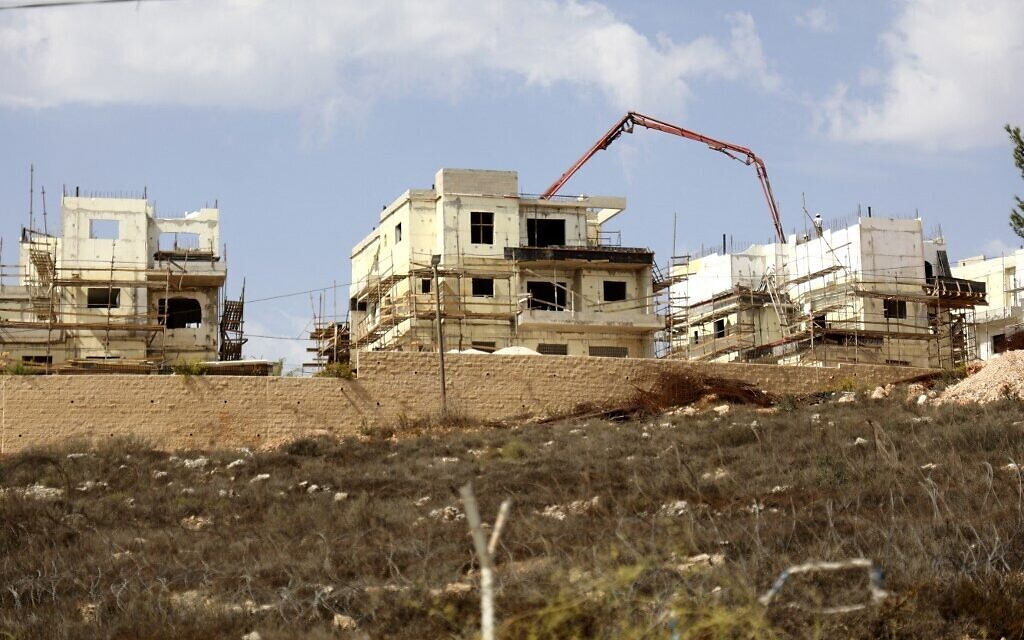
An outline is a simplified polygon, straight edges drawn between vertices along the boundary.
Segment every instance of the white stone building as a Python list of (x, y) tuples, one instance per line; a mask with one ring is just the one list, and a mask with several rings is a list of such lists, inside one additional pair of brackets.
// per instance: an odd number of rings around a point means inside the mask
[(861, 217), (855, 222), (790, 236), (786, 244), (755, 245), (739, 253), (707, 255), (672, 268), (672, 356), (691, 359), (791, 363), (865, 362), (929, 366), (952, 366), (971, 358), (966, 312), (984, 300), (984, 284), (952, 278), (942, 238), (925, 241), (920, 219)]
[(171, 363), (182, 360), (201, 361), (218, 360), (221, 289), (226, 279), (226, 266), (220, 255), (219, 210), (206, 207), (178, 218), (158, 218), (154, 206), (144, 198), (81, 197), (66, 194), (61, 201), (60, 235), (52, 235), (31, 229), (23, 229), (19, 250), (18, 283), (0, 286), (0, 351), (8, 352), (14, 361), (37, 365), (73, 363)]
[(973, 326), (979, 357), (984, 360), (997, 353), (1013, 349), (1024, 349), (1024, 249), (1020, 249), (1007, 256), (986, 259), (983, 255), (959, 260), (952, 270), (956, 277), (985, 282), (987, 291), (986, 303), (977, 306)]
[[(441, 169), (431, 189), (409, 189), (380, 213), (377, 227), (353, 248), (351, 256), (350, 325), (353, 361), (361, 351), (385, 349), (432, 351), (438, 348), (435, 304), (439, 302), (446, 349), (492, 351), (510, 346), (524, 346), (544, 354), (638, 357), (652, 357), (654, 334), (664, 327), (664, 318), (656, 313), (652, 277), (653, 254), (649, 249), (620, 247), (603, 226), (626, 207), (623, 198), (590, 196), (544, 199), (520, 195), (517, 174), (511, 171)], [(439, 300), (434, 297), (431, 256), (439, 256)]]

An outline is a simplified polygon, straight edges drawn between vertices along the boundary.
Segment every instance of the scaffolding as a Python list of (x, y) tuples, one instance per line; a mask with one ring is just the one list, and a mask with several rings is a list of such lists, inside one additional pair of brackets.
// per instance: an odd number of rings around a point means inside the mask
[[(217, 261), (212, 252), (177, 250), (157, 252), (153, 267), (125, 266), (112, 259), (106, 266), (62, 266), (57, 259), (58, 238), (24, 227), (21, 236), (26, 264), (0, 264), (0, 350), (31, 346), (33, 351), (46, 351), (43, 355), (24, 356), (21, 365), (45, 373), (107, 372), (120, 373), (151, 373), (167, 370), (166, 310), (150, 308), (150, 293), (163, 293), (165, 300), (173, 293), (221, 285), (223, 274), (189, 270), (188, 265), (200, 261)], [(220, 327), (220, 356), (226, 360), (241, 359), (243, 301), (224, 301)], [(111, 356), (111, 343), (132, 342), (139, 338), (136, 357)], [(89, 294), (104, 289), (101, 301), (89, 300)], [(14, 287), (6, 283), (10, 278), (19, 281)]]
[[(974, 307), (985, 302), (985, 283), (944, 276), (920, 278), (869, 276), (833, 265), (780, 283), (779, 278), (767, 273), (757, 289), (736, 285), (710, 298), (692, 303), (683, 295), (669, 296), (672, 348), (668, 356), (696, 360), (726, 359), (757, 363), (830, 362), (909, 364), (909, 357), (901, 356), (902, 343), (922, 343), (929, 362), (941, 368), (957, 368), (978, 357), (974, 330)], [(759, 340), (756, 324), (750, 320), (768, 314), (777, 322), (779, 336), (772, 340)], [(865, 300), (880, 300), (883, 307), (882, 313), (869, 311)], [(907, 314), (907, 303), (921, 305), (925, 313)], [(820, 284), (794, 294), (794, 287), (818, 280)], [(711, 330), (691, 332), (691, 328), (712, 326)]]

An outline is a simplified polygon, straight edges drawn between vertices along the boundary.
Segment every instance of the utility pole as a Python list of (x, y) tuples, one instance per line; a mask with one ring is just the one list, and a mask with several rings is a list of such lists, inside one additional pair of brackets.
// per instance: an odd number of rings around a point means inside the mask
[(441, 413), (442, 418), (446, 418), (448, 414), (448, 408), (446, 396), (445, 349), (441, 313), (439, 279), (438, 269), (441, 259), (441, 254), (436, 254), (431, 256), (431, 264), (433, 272), (433, 284), (435, 304), (437, 336), (439, 349)]

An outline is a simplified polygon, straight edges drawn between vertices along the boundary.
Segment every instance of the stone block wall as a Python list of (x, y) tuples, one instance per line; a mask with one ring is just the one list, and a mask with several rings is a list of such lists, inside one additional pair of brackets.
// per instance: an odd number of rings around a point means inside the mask
[[(362, 354), (358, 379), (197, 376), (96, 375), (0, 377), (0, 454), (71, 440), (90, 444), (118, 436), (138, 436), (163, 449), (259, 446), (277, 444), (308, 433), (325, 433), (343, 437), (357, 434), (361, 427), (434, 415), (439, 411), (438, 356), (429, 353), (375, 352)], [(582, 404), (599, 405), (651, 387), (662, 371), (682, 371), (745, 381), (776, 395), (812, 393), (848, 381), (867, 387), (908, 379), (930, 371), (881, 365), (849, 365), (836, 368), (784, 367), (769, 365), (692, 363), (679, 361), (547, 356), (450, 355), (446, 356), (447, 394), (452, 408), (472, 418), (505, 419), (528, 415), (552, 415), (568, 412)]]

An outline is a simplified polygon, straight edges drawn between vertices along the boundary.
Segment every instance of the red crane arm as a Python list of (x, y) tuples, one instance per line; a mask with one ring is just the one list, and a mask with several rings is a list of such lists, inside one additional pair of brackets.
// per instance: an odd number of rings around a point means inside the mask
[(635, 112), (629, 112), (600, 138), (596, 143), (550, 186), (541, 194), (540, 199), (548, 199), (555, 195), (571, 178), (575, 173), (599, 151), (606, 149), (623, 133), (632, 133), (635, 125), (675, 135), (701, 143), (746, 165), (754, 165), (763, 192), (767, 202), (775, 231), (780, 242), (785, 243), (786, 240), (778, 208), (763, 160), (748, 148), (705, 136), (699, 133)]

